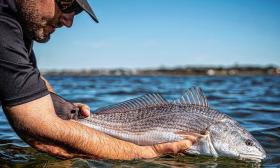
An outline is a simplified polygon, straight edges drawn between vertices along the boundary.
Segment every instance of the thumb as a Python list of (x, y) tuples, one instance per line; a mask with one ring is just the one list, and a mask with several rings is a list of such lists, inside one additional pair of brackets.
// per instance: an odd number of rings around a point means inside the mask
[(89, 117), (90, 115), (90, 108), (88, 106), (84, 105), (80, 107), (80, 114), (85, 117)]
[(89, 117), (90, 115), (90, 107), (84, 104), (80, 103), (75, 103), (73, 104), (79, 108), (79, 114), (84, 117)]

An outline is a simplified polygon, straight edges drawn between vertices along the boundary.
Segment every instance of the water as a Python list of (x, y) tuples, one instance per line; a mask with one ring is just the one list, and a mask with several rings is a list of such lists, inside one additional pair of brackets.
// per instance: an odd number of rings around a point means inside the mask
[(184, 90), (192, 86), (200, 86), (204, 91), (212, 107), (227, 114), (235, 119), (258, 139), (265, 149), (269, 157), (263, 163), (255, 163), (226, 158), (220, 158), (216, 159), (211, 157), (195, 156), (168, 156), (149, 160), (117, 161), (85, 160), (83, 159), (60, 160), (39, 152), (31, 148), (19, 139), (10, 127), (3, 113), (0, 111), (0, 167), (263, 167), (280, 167), (280, 77), (274, 76), (236, 77), (208, 77), (200, 76), (198, 77), (47, 77), (57, 93), (70, 100), (76, 102), (82, 102), (87, 104), (93, 109), (140, 96), (146, 93), (153, 92), (159, 92), (165, 97), (170, 100), (180, 97)]

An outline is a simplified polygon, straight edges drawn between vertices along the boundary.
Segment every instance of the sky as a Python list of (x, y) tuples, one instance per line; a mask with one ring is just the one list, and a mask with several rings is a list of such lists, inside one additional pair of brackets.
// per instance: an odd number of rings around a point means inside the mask
[(51, 69), (87, 69), (110, 68), (148, 68), (186, 66), (186, 65), (195, 66), (199, 65), (208, 66), (230, 66), (235, 64), (244, 65), (259, 65), (261, 66), (272, 65), (280, 66), (280, 0), (88, 0), (95, 12), (100, 22), (98, 25), (84, 12), (76, 16), (72, 28), (60, 28), (51, 36), (51, 40), (47, 43), (43, 44), (36, 43), (34, 48), (38, 63), (40, 69), (50, 70)]

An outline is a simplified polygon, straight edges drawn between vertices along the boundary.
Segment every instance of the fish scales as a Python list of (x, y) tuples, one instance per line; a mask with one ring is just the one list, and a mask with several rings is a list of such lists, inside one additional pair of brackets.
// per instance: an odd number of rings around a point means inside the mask
[[(101, 127), (108, 129), (112, 129), (113, 130), (117, 128), (124, 131), (139, 132), (145, 132), (150, 130), (154, 130), (158, 128), (162, 128), (166, 129), (170, 128), (175, 129), (178, 131), (193, 131), (196, 133), (201, 133), (214, 121), (214, 117), (212, 118), (208, 116), (204, 117), (198, 116), (196, 111), (202, 111), (206, 109), (196, 106), (192, 107), (190, 106), (186, 106), (171, 104), (172, 105), (167, 105), (163, 108), (151, 107), (140, 109), (138, 109), (132, 112), (120, 113), (123, 115), (118, 115), (119, 113), (113, 115), (107, 116), (103, 114), (102, 115), (96, 114), (91, 117), (90, 121), (92, 125), (97, 124)], [(182, 115), (182, 111), (186, 110), (188, 111)]]
[[(199, 109), (201, 112), (201, 114), (197, 114), (197, 112), (191, 109), (193, 109), (194, 108), (190, 108), (190, 110), (185, 110), (189, 108), (189, 106), (180, 106), (180, 109), (179, 109), (173, 105), (173, 106), (170, 107), (174, 107), (178, 109), (171, 109), (167, 110), (168, 107), (162, 107), (159, 109), (157, 109), (157, 107), (150, 108), (146, 108), (135, 110), (134, 112), (128, 111), (127, 113), (119, 115), (118, 113), (109, 115), (99, 114), (98, 113), (95, 117), (95, 119), (99, 119), (102, 121), (107, 121), (114, 122), (114, 121), (118, 122), (122, 122), (126, 123), (127, 122), (138, 121), (138, 120), (152, 117), (157, 116), (164, 114), (164, 112), (168, 114), (174, 111), (174, 112), (179, 111), (179, 113), (182, 113), (182, 111), (185, 111), (192, 115), (201, 115), (205, 114), (206, 117), (215, 118), (217, 118), (218, 115), (213, 115), (213, 117), (209, 116), (211, 115), (207, 115), (206, 116), (207, 112), (202, 112), (205, 110)], [(216, 111), (212, 111), (210, 112), (214, 112)], [(154, 110), (155, 108), (156, 110), (156, 111)]]
[[(122, 121), (127, 119), (127, 117), (124, 117), (117, 120), (111, 121), (112, 122), (108, 121), (112, 124), (109, 125), (113, 128), (113, 127), (118, 126), (126, 127), (127, 125), (128, 124), (132, 126), (134, 125), (135, 126), (139, 125), (143, 123), (144, 127), (146, 125), (148, 127), (149, 127), (154, 123), (149, 123), (149, 120), (150, 122), (151, 118), (154, 118), (154, 116), (150, 116), (149, 118), (144, 118), (138, 117), (137, 116), (138, 120), (128, 120), (125, 122)], [(97, 122), (101, 124), (103, 123), (102, 118), (101, 120), (97, 117), (98, 119), (92, 122)], [(146, 121), (147, 119), (149, 124), (145, 124), (145, 119)]]

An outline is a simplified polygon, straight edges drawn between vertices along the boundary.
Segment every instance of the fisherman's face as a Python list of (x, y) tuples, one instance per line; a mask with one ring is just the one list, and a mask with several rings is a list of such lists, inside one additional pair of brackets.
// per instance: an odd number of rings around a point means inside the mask
[(71, 27), (74, 19), (75, 14), (74, 12), (70, 13), (62, 13), (61, 11), (56, 4), (55, 0), (17, 0), (17, 2), (20, 6), (20, 16), (23, 22), (23, 27), (28, 36), (34, 40), (41, 43), (47, 42), (50, 38), (50, 35), (58, 28), (63, 27), (61, 26)]

